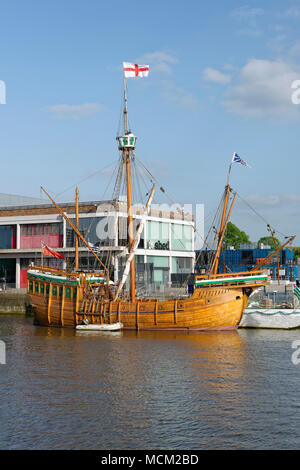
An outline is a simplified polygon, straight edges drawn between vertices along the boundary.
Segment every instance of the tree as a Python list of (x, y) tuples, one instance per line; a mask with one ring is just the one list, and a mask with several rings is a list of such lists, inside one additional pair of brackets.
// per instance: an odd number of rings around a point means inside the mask
[(294, 258), (296, 259), (300, 257), (300, 247), (295, 247), (294, 250)]
[[(269, 236), (264, 236), (266, 237), (262, 237), (258, 240), (258, 244), (263, 243), (261, 244), (268, 245), (272, 248), (275, 249), (280, 246), (280, 242), (279, 241), (275, 236), (273, 241), (273, 237)], [(274, 242), (275, 239), (275, 243)], [(274, 244), (276, 243), (276, 245)]]
[(230, 222), (228, 222), (227, 228), (224, 237), (224, 245), (227, 246), (234, 246), (234, 248), (239, 249), (241, 244), (246, 244), (251, 243), (249, 237), (245, 232), (240, 230), (237, 226)]

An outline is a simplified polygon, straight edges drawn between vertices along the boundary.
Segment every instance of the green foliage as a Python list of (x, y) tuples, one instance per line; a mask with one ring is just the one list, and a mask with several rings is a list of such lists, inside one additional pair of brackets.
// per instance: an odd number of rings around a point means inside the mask
[(258, 244), (262, 243), (266, 245), (268, 245), (272, 248), (276, 249), (276, 247), (274, 243), (274, 239), (275, 240), (277, 247), (281, 246), (279, 241), (275, 236), (273, 241), (273, 238), (270, 236), (266, 236), (264, 237), (263, 237), (258, 240)]
[(227, 246), (234, 246), (234, 248), (239, 249), (241, 244), (245, 244), (250, 243), (249, 237), (245, 232), (240, 230), (237, 226), (230, 222), (228, 222), (227, 228), (224, 237), (224, 245)]
[(300, 247), (295, 247), (294, 250), (294, 258), (299, 258), (300, 256)]

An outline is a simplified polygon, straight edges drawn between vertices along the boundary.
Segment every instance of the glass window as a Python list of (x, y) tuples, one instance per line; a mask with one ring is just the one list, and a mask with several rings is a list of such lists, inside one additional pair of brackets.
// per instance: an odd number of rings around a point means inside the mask
[(33, 281), (29, 281), (29, 291), (32, 292), (33, 290)]
[(62, 297), (63, 291), (63, 287), (59, 287), (59, 297)]
[(147, 256), (147, 263), (153, 263), (153, 265), (155, 268), (160, 267), (165, 267), (165, 268), (169, 267), (169, 257), (165, 256)]
[(57, 295), (57, 286), (53, 286), (52, 289), (52, 295), (55, 296)]
[(32, 235), (32, 226), (30, 225), (28, 225), (27, 231), (27, 235)]
[(172, 273), (175, 274), (188, 274), (192, 272), (192, 266), (193, 262), (192, 258), (182, 257), (172, 257)]
[(71, 290), (68, 286), (65, 291), (65, 294), (66, 298), (70, 298), (71, 294)]
[(192, 251), (193, 229), (193, 227), (189, 225), (179, 224), (171, 224), (171, 249), (175, 251)]
[(41, 283), (40, 286), (40, 293), (43, 294), (44, 294), (44, 283)]
[(35, 292), (38, 293), (39, 289), (39, 287), (38, 282), (35, 282)]
[(46, 284), (46, 294), (49, 294), (49, 284)]
[(147, 238), (146, 247), (147, 249), (166, 250), (170, 250), (169, 243), (169, 226), (167, 223), (154, 221), (150, 220), (151, 221), (147, 221)]
[(77, 288), (73, 288), (73, 299), (76, 299), (77, 295)]

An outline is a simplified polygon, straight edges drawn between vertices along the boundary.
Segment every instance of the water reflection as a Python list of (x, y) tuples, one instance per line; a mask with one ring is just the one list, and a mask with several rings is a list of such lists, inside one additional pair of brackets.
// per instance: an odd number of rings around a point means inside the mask
[(291, 363), (291, 342), (300, 337), (300, 331), (279, 331), (247, 330), (189, 333), (165, 331), (78, 332), (72, 329), (48, 328), (33, 326), (31, 320), (13, 316), (0, 317), (0, 339), (5, 339), (8, 345), (7, 365), (0, 369), (1, 401), (0, 442), (1, 448), (40, 449), (154, 449), (249, 448), (293, 448), (299, 441), (299, 409), (298, 405), (300, 368)]

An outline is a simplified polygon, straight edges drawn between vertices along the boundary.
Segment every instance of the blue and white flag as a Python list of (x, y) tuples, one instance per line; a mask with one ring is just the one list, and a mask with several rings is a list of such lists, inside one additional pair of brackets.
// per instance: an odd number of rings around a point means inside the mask
[(235, 162), (240, 163), (245, 166), (247, 167), (251, 167), (235, 152), (233, 155), (232, 162)]

